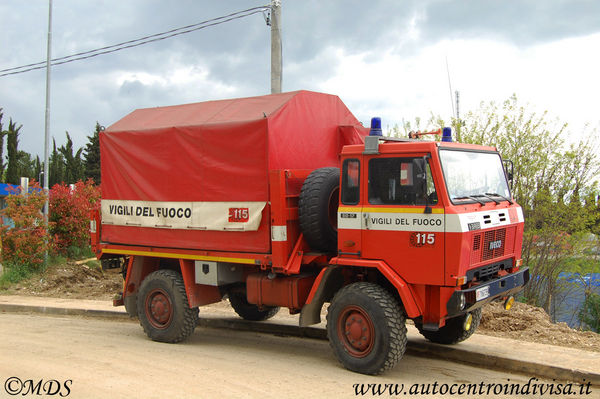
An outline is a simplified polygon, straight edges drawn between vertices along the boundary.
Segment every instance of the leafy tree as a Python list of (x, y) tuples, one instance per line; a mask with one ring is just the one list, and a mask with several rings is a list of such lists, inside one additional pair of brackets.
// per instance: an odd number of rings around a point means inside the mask
[(4, 143), (4, 141), (5, 131), (3, 131), (2, 126), (3, 110), (4, 109), (0, 108), (0, 181), (3, 178), (5, 165), (3, 161)]
[(595, 332), (600, 333), (600, 295), (590, 291), (586, 293), (585, 301), (583, 306), (578, 313), (578, 317), (581, 323), (586, 326), (590, 329)]
[(17, 153), (17, 171), (19, 177), (27, 177), (30, 179), (39, 179), (39, 175), (41, 170), (41, 166), (40, 162), (39, 157), (34, 158), (28, 153), (24, 151), (19, 150)]
[(595, 194), (597, 193), (590, 192), (585, 199), (585, 206), (586, 210), (591, 216), (589, 221), (588, 226), (589, 231), (596, 235), (600, 235), (600, 195)]
[(64, 158), (61, 153), (57, 150), (56, 143), (55, 139), (53, 137), (53, 150), (49, 158), (49, 186), (52, 187), (56, 184), (64, 183), (65, 179), (65, 165)]
[(91, 178), (97, 184), (101, 184), (100, 163), (100, 156), (99, 133), (104, 129), (97, 121), (96, 123), (95, 130), (92, 136), (87, 136), (89, 141), (86, 145), (84, 157), (85, 172), (84, 174), (86, 179)]
[(18, 146), (20, 130), (22, 127), (22, 125), (18, 126), (10, 118), (8, 129), (6, 132), (7, 140), (7, 153), (8, 163), (6, 171), (6, 182), (8, 183), (17, 185), (20, 184), (20, 179), (18, 165)]
[(82, 179), (84, 175), (84, 166), (83, 161), (81, 158), (83, 148), (81, 148), (74, 153), (73, 142), (68, 132), (66, 131), (67, 143), (58, 149), (64, 160), (64, 182), (68, 184), (72, 184)]
[(40, 159), (38, 155), (36, 155), (35, 161), (34, 159), (32, 163), (33, 173), (33, 178), (37, 180), (38, 179), (39, 179), (43, 171), (43, 164)]

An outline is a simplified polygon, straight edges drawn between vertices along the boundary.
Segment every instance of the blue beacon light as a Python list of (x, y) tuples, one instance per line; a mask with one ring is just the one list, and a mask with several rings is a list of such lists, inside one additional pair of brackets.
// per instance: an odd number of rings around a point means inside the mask
[(450, 127), (444, 127), (442, 133), (442, 139), (440, 139), (444, 142), (452, 142), (452, 131)]
[(369, 136), (382, 136), (381, 122), (381, 118), (379, 117), (373, 117), (371, 120), (371, 125), (370, 129)]

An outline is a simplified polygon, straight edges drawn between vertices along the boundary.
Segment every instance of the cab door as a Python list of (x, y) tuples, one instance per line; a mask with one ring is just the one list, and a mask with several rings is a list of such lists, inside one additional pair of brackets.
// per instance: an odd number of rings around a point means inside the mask
[(342, 164), (341, 177), (340, 204), (338, 210), (338, 255), (345, 257), (361, 257), (362, 253), (362, 247), (361, 243), (362, 237), (361, 233), (362, 225), (362, 204), (361, 206), (363, 180), (361, 162), (362, 164), (362, 156), (356, 156), (344, 160)]
[(362, 258), (385, 260), (406, 281), (415, 284), (443, 285), (444, 279), (444, 209), (437, 196), (436, 185), (431, 172), (428, 154), (417, 154), (403, 155), (388, 155), (365, 156), (363, 168), (367, 169), (363, 174), (367, 178), (362, 211)]

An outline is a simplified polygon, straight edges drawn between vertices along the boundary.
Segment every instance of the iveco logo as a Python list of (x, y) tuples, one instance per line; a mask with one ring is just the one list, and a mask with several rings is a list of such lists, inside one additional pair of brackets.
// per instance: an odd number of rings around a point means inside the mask
[(502, 242), (501, 240), (497, 240), (495, 241), (491, 241), (489, 244), (489, 250), (493, 250), (498, 249), (502, 247)]

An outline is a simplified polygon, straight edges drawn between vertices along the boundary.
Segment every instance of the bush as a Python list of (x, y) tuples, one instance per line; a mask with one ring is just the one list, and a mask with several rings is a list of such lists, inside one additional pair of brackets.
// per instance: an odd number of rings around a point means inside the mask
[(587, 292), (585, 300), (583, 306), (580, 310), (578, 314), (579, 321), (586, 326), (591, 330), (595, 332), (600, 333), (600, 295), (592, 292)]
[(46, 200), (46, 196), (37, 182), (30, 182), (31, 192), (26, 195), (19, 195), (19, 188), (13, 188), (14, 193), (6, 197), (6, 208), (1, 211), (3, 216), (12, 219), (14, 227), (6, 225), (0, 226), (0, 235), (2, 239), (2, 256), (3, 264), (9, 274), (16, 278), (26, 276), (28, 272), (40, 270), (44, 267), (44, 256), (50, 248), (50, 238), (44, 224), (42, 210)]
[(55, 184), (50, 191), (50, 219), (51, 223), (50, 232), (53, 238), (54, 248), (57, 253), (77, 257), (81, 256), (89, 245), (89, 214), (91, 210), (99, 208), (100, 204), (100, 188), (94, 185), (91, 179), (86, 182), (79, 181), (74, 186), (73, 190), (68, 186), (64, 184)]

